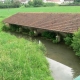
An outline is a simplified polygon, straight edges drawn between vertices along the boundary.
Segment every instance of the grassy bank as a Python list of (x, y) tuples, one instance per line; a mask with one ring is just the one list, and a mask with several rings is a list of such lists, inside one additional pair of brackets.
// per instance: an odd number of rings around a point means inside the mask
[(10, 33), (0, 32), (0, 80), (53, 80), (50, 76), (50, 72), (48, 68), (49, 68), (48, 65), (48, 64), (44, 55), (44, 48), (43, 46), (36, 43), (37, 42), (33, 42), (20, 38), (16, 38), (15, 36), (8, 34)]

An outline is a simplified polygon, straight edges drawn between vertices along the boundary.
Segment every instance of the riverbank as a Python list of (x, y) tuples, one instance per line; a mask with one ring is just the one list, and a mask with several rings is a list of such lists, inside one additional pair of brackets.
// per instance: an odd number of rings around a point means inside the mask
[(34, 41), (34, 42), (27, 40), (24, 39), (20, 37), (17, 38), (17, 37), (8, 33), (6, 33), (2, 31), (0, 31), (0, 80), (4, 80), (2, 79), (8, 80), (6, 79), (11, 80), (15, 80), (13, 79), (20, 80), (53, 80), (53, 79), (50, 74), (48, 62), (47, 61), (44, 52), (45, 54), (45, 50), (43, 45), (41, 44), (36, 44), (38, 43)]
[(42, 38), (39, 37), (35, 39), (38, 40), (39, 42), (39, 40), (43, 43), (46, 48), (47, 53), (46, 56), (52, 59), (65, 65), (71, 67), (74, 71), (74, 77), (73, 75), (74, 78), (80, 75), (80, 58), (77, 56), (76, 56), (74, 51), (68, 46), (67, 46), (63, 43), (54, 44), (54, 43), (48, 40), (46, 40), (43, 38)]

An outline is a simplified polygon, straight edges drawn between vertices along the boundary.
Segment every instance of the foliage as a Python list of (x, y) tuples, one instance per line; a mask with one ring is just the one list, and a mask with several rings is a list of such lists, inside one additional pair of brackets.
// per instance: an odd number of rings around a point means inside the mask
[(72, 43), (72, 39), (73, 35), (71, 34), (67, 34), (65, 38), (64, 37), (65, 44), (70, 46)]
[(80, 2), (80, 0), (74, 0), (74, 2)]
[(43, 5), (44, 7), (48, 7), (55, 6), (55, 3), (44, 3)]
[(54, 32), (44, 31), (42, 34), (42, 36), (48, 39), (54, 39), (56, 34)]
[(74, 33), (72, 43), (72, 45), (71, 45), (76, 53), (77, 56), (80, 56), (80, 28), (78, 31)]
[(18, 8), (22, 5), (21, 4), (19, 1), (15, 1), (14, 3), (13, 1), (13, 5), (16, 7), (13, 8)]
[(24, 4), (25, 7), (30, 7), (30, 5), (28, 4)]
[(43, 1), (41, 0), (33, 0), (33, 6), (35, 7), (39, 7), (43, 5)]
[(28, 28), (24, 29), (26, 28), (22, 28), (22, 30), (24, 33), (28, 33), (29, 35), (30, 30)]
[(0, 3), (0, 8), (19, 8), (21, 3), (18, 1), (16, 1), (12, 3), (9, 1), (5, 1), (4, 3)]
[(29, 1), (28, 4), (31, 6), (33, 6), (33, 1)]
[(58, 40), (54, 39), (53, 38), (53, 43), (58, 43)]
[[(17, 31), (19, 28), (19, 26), (14, 24), (10, 24), (9, 27), (10, 29), (9, 30), (13, 32)], [(6, 27), (7, 27), (7, 26), (6, 25)]]
[(53, 80), (51, 76), (50, 77), (50, 72), (48, 68), (48, 64), (43, 52), (41, 49), (41, 46), (35, 42), (32, 42), (21, 38), (17, 38), (14, 36), (13, 36), (8, 33), (2, 32), (0, 32), (0, 80), (4, 80), (2, 79), (7, 80)]
[[(65, 3), (58, 5), (61, 6), (80, 6), (80, 2), (79, 2), (75, 0), (73, 3), (69, 3), (63, 4)], [(79, 0), (79, 1), (80, 1), (80, 0)]]
[(10, 29), (10, 27), (6, 25), (3, 25), (2, 30), (5, 31), (9, 31)]
[(29, 36), (34, 36), (34, 31), (32, 30), (29, 31)]
[(34, 1), (29, 1), (28, 4), (23, 5), (26, 7), (39, 7), (43, 6), (43, 1), (41, 0), (32, 0)]
[(2, 22), (0, 22), (0, 33), (2, 30), (2, 26), (3, 26)]

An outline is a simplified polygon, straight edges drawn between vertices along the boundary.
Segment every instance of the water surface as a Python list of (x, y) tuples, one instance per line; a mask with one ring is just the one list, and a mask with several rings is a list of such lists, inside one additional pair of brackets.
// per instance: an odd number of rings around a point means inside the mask
[[(18, 36), (21, 37), (25, 37), (23, 38), (27, 39), (31, 40), (29, 39), (33, 40), (31, 39), (35, 40), (39, 41), (39, 40), (43, 43), (46, 48), (47, 54), (46, 52), (46, 56), (50, 58), (63, 64), (70, 67), (74, 70), (74, 78), (80, 75), (80, 58), (77, 56), (76, 56), (74, 51), (68, 46), (67, 46), (63, 43), (54, 44), (54, 43), (49, 40), (43, 39), (45, 38), (38, 37), (32, 38), (28, 36), (19, 34), (15, 34), (18, 38)], [(55, 66), (55, 65), (54, 64), (54, 66)]]
[(77, 56), (76, 56), (74, 51), (68, 46), (67, 46), (63, 43), (55, 44), (52, 42), (48, 40), (46, 40), (43, 38), (37, 38), (37, 40), (41, 40), (41, 42), (45, 45), (47, 52), (46, 56), (61, 63), (72, 68), (74, 71), (74, 77), (78, 77), (76, 76), (80, 75), (80, 58)]

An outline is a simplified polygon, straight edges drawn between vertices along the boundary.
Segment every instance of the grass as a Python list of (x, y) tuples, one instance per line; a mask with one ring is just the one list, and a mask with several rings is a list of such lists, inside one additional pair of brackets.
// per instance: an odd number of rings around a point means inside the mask
[(55, 6), (53, 7), (42, 7), (32, 8), (34, 7), (28, 8), (17, 8), (13, 9), (15, 8), (7, 9), (0, 9), (0, 80), (53, 80), (51, 76), (50, 75), (49, 67), (44, 54), (45, 52), (44, 48), (42, 44), (40, 45), (35, 42), (33, 42), (20, 38), (14, 37), (16, 36), (11, 35), (8, 33), (6, 33), (2, 31), (2, 27), (3, 25), (2, 20), (10, 16), (19, 12), (53, 12), (57, 13), (61, 12), (62, 14), (62, 12), (69, 13), (80, 13), (80, 7), (78, 6)]
[(3, 19), (5, 17), (7, 17), (19, 12), (54, 12), (59, 13), (59, 12), (72, 13), (80, 13), (80, 6), (56, 6), (52, 7), (39, 7), (35, 8), (37, 7), (33, 8), (34, 7), (26, 8), (22, 7), (24, 8), (18, 8), (4, 9), (0, 9), (0, 18), (2, 15)]
[(51, 76), (50, 77), (50, 72), (48, 68), (49, 68), (48, 65), (48, 64), (44, 55), (44, 51), (45, 51), (43, 46), (41, 45), (43, 44), (37, 44), (36, 42), (32, 42), (24, 39), (22, 38), (16, 38), (15, 36), (8, 34), (10, 33), (0, 32), (0, 80), (53, 80)]

